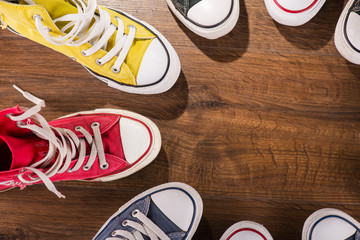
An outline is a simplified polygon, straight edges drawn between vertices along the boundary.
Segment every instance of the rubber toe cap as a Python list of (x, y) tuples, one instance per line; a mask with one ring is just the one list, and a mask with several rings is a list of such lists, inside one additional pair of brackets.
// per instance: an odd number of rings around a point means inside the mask
[(302, 1), (296, 0), (272, 0), (270, 1), (275, 1), (275, 3), (282, 8), (284, 9), (282, 10), (293, 11), (303, 11), (314, 6), (317, 1), (315, 0), (300, 0)]
[(351, 12), (348, 19), (346, 27), (347, 36), (352, 45), (358, 50), (360, 50), (360, 31), (358, 30), (360, 23), (360, 15), (356, 13), (352, 12)]
[(191, 7), (189, 11), (188, 12), (187, 17), (196, 23), (203, 26), (213, 26), (218, 24), (222, 22), (229, 14), (231, 10), (232, 4), (232, 0), (203, 0)]
[(123, 149), (126, 161), (130, 164), (134, 163), (148, 150), (151, 142), (151, 138), (150, 133), (146, 127), (141, 123), (137, 121), (128, 118), (122, 117), (120, 120), (120, 131)]
[(144, 86), (153, 84), (160, 80), (164, 75), (167, 69), (168, 65), (168, 61), (169, 61), (167, 52), (165, 48), (161, 43), (159, 39), (155, 38), (149, 45), (143, 57), (139, 70), (136, 81), (138, 86)]

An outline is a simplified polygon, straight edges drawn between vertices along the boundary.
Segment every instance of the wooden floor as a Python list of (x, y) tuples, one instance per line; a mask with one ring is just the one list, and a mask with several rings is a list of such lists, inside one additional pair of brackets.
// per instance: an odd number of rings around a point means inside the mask
[(42, 185), (31, 186), (21, 191), (17, 189), (2, 193), (0, 199), (0, 239), (91, 239), (104, 222), (123, 204), (137, 194), (153, 186), (170, 181), (178, 181), (188, 183), (198, 190), (204, 201), (203, 218), (194, 239), (217, 240), (230, 225), (241, 220), (251, 220), (264, 224), (276, 240), (301, 239), (303, 221), (314, 211), (326, 207), (339, 208), (360, 221), (360, 67), (349, 63), (336, 51), (333, 38), (336, 23), (344, 4), (343, 0), (328, 0), (321, 11), (312, 21), (301, 27), (293, 28), (277, 24), (268, 15), (262, 0), (241, 0), (241, 17), (234, 31), (226, 37), (213, 41), (203, 39), (190, 32), (172, 15), (163, 0), (101, 0), (101, 4), (121, 9), (150, 23), (166, 36), (178, 52), (182, 65), (182, 73), (176, 85), (169, 92), (152, 96), (143, 96), (124, 93), (110, 88), (93, 77), (84, 69), (63, 55), (6, 31), (0, 31), (0, 108), (4, 109), (18, 104), (29, 107), (33, 105), (12, 88), (13, 83), (47, 101), (47, 106), (41, 113), (49, 120), (74, 112), (104, 107), (126, 109), (140, 113), (152, 119), (160, 128), (164, 144), (157, 159), (143, 170), (125, 179), (107, 183), (62, 182), (55, 185), (68, 198), (60, 200)]

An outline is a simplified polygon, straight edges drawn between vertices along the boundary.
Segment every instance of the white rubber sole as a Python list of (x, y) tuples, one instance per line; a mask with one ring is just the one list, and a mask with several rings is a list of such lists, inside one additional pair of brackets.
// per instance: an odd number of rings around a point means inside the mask
[(310, 9), (304, 12), (298, 13), (290, 13), (286, 12), (279, 8), (273, 0), (264, 0), (265, 4), (266, 7), (270, 16), (277, 22), (284, 25), (291, 26), (299, 26), (304, 24), (311, 20), (320, 10), (326, 1), (327, 0), (320, 0)]
[(196, 34), (205, 38), (210, 39), (216, 39), (221, 37), (231, 32), (236, 25), (239, 18), (240, 12), (240, 7), (239, 0), (234, 0), (234, 5), (231, 13), (229, 17), (221, 24), (215, 27), (211, 28), (206, 28), (198, 26), (193, 23), (187, 19), (177, 10), (175, 6), (171, 0), (166, 0), (166, 1), (168, 5), (171, 10), (180, 21), (189, 29)]
[(339, 216), (347, 220), (356, 226), (360, 229), (360, 223), (358, 222), (353, 218), (347, 214), (337, 209), (329, 208), (325, 208), (317, 211), (311, 214), (306, 220), (303, 227), (302, 236), (302, 240), (309, 240), (310, 234), (310, 232), (313, 226), (318, 220), (322, 218), (330, 215), (334, 215)]
[(136, 201), (148, 195), (150, 195), (155, 192), (169, 188), (177, 188), (181, 189), (189, 194), (193, 199), (195, 204), (195, 208), (196, 210), (194, 214), (194, 220), (192, 224), (192, 227), (188, 233), (186, 238), (183, 239), (186, 240), (191, 240), (196, 231), (201, 219), (203, 210), (203, 203), (201, 198), (199, 194), (195, 189), (188, 185), (183, 183), (173, 182), (172, 183), (168, 183), (157, 186), (150, 189), (136, 196), (129, 201), (125, 204), (107, 220), (97, 233), (93, 239), (95, 239), (109, 223), (112, 219), (129, 207), (132, 204)]
[(81, 180), (79, 181), (96, 182), (100, 182), (98, 181), (106, 182), (115, 180), (123, 178), (128, 176), (140, 170), (152, 162), (156, 158), (160, 151), (161, 147), (161, 135), (159, 130), (157, 126), (149, 119), (139, 114), (124, 110), (110, 109), (97, 109), (93, 111), (87, 111), (79, 112), (64, 116), (58, 119), (72, 117), (79, 114), (83, 115), (94, 114), (117, 114), (122, 115), (136, 119), (137, 119), (146, 124), (149, 128), (153, 137), (153, 143), (146, 155), (137, 163), (135, 165), (124, 171), (119, 173), (103, 177), (100, 177), (93, 180)]
[(99, 76), (90, 71), (84, 66), (91, 74), (100, 80), (108, 84), (108, 86), (125, 92), (131, 93), (148, 95), (151, 94), (157, 94), (165, 92), (169, 90), (176, 82), (179, 77), (181, 70), (181, 66), (179, 58), (175, 50), (165, 37), (162, 34), (149, 24), (143, 21), (141, 21), (131, 15), (116, 9), (107, 8), (116, 12), (120, 12), (136, 21), (141, 24), (145, 26), (154, 33), (161, 41), (165, 46), (169, 54), (169, 67), (167, 72), (163, 79), (158, 83), (154, 85), (142, 87), (134, 86), (123, 85), (116, 82), (107, 78)]
[[(253, 229), (259, 232), (264, 235), (264, 237), (268, 240), (273, 240), (272, 236), (271, 235), (267, 229), (262, 225), (258, 223), (251, 221), (242, 221), (232, 225), (232, 226), (227, 229), (220, 239), (221, 240), (227, 240), (228, 237), (232, 234), (238, 230), (246, 228)], [(252, 240), (250, 239), (243, 239), (246, 240)]]
[(353, 50), (346, 40), (343, 29), (344, 29), (345, 21), (348, 11), (352, 5), (353, 4), (353, 0), (349, 0), (344, 9), (337, 23), (334, 39), (335, 43), (335, 45), (341, 55), (346, 59), (351, 62), (355, 64), (360, 65), (360, 53), (357, 52)]

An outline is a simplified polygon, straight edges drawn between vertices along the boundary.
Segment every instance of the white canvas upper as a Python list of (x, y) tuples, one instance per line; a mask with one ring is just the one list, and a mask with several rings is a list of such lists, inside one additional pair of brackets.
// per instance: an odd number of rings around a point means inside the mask
[(202, 0), (189, 9), (187, 16), (190, 19), (198, 24), (205, 26), (212, 26), (218, 24), (224, 20), (229, 14), (231, 10), (232, 2), (232, 0)]

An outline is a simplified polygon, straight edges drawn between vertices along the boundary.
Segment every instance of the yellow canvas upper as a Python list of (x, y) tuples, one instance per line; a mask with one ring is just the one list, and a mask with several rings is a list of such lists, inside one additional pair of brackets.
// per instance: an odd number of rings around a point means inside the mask
[[(74, 14), (78, 13), (77, 9), (66, 0), (33, 0), (38, 5), (28, 5), (22, 1), (18, 4), (11, 3), (0, 0), (0, 16), (3, 23), (22, 35), (34, 41), (51, 48), (68, 56), (76, 59), (80, 63), (98, 74), (125, 84), (136, 85), (136, 77), (138, 73), (142, 59), (150, 43), (156, 37), (152, 33), (143, 26), (123, 15), (104, 7), (100, 7), (109, 12), (113, 23), (116, 27), (118, 23), (114, 16), (121, 18), (124, 23), (126, 35), (130, 32), (128, 26), (132, 25), (136, 27), (136, 33), (134, 41), (122, 66), (119, 73), (112, 72), (111, 68), (116, 60), (116, 56), (102, 66), (96, 65), (96, 59), (103, 57), (107, 52), (101, 49), (92, 55), (84, 57), (81, 53), (82, 50), (86, 50), (93, 46), (88, 43), (84, 44), (78, 47), (74, 46), (60, 45), (55, 45), (48, 42), (37, 30), (33, 16), (37, 14), (42, 17), (44, 26), (51, 29), (50, 35), (55, 37), (65, 35), (59, 30), (64, 26), (59, 24), (55, 25), (52, 20), (68, 14)], [(108, 51), (114, 46), (116, 31), (110, 39), (108, 43)]]

